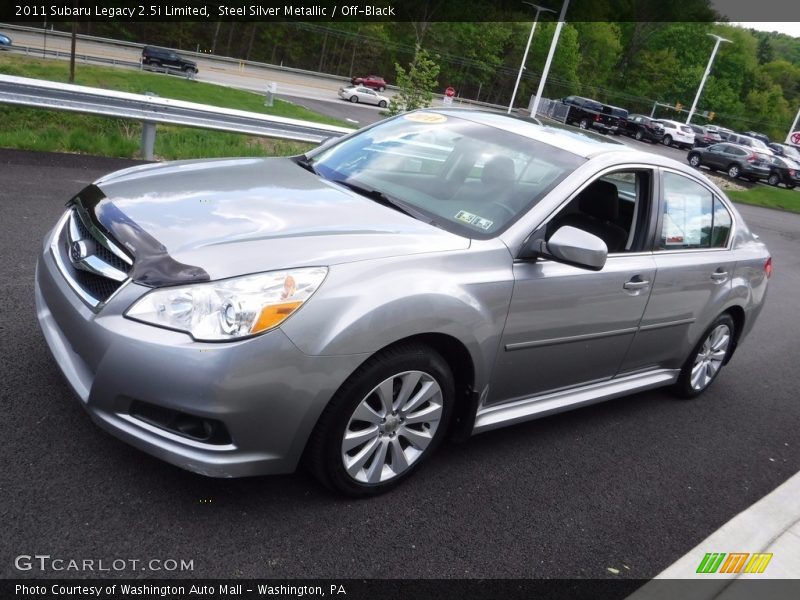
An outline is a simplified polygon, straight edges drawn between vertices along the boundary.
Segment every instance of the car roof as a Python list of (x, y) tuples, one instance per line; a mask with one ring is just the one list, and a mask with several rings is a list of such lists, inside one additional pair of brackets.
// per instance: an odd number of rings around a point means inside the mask
[(556, 124), (550, 125), (537, 123), (533, 120), (510, 116), (504, 114), (470, 109), (428, 109), (424, 112), (433, 112), (445, 115), (449, 115), (519, 135), (557, 147), (582, 157), (587, 158), (603, 153), (618, 152), (636, 152), (633, 148), (605, 136), (588, 131)]

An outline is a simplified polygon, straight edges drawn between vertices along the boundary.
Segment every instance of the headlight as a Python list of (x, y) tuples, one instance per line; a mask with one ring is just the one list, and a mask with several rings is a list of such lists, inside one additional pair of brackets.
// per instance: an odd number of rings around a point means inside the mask
[(328, 270), (324, 267), (313, 267), (270, 272), (199, 284), (156, 289), (146, 294), (128, 309), (126, 317), (146, 323), (186, 332), (199, 341), (219, 341), (232, 340), (264, 332), (277, 326), (297, 310), (316, 290), (325, 278)]

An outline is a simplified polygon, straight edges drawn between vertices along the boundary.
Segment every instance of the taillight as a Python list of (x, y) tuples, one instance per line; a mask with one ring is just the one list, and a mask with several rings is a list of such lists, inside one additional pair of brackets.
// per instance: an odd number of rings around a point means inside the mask
[(594, 117), (594, 119), (596, 122), (600, 122), (601, 120), (601, 116), (598, 114), (597, 113)]
[(757, 161), (757, 157), (755, 154), (751, 154), (746, 160), (750, 163), (754, 163)]
[(768, 279), (769, 278), (770, 278), (772, 274), (773, 270), (773, 266), (772, 259), (770, 256), (766, 261), (764, 265), (764, 271)]
[(789, 169), (788, 172), (788, 173), (790, 177), (794, 177), (796, 173), (797, 172), (793, 169)]

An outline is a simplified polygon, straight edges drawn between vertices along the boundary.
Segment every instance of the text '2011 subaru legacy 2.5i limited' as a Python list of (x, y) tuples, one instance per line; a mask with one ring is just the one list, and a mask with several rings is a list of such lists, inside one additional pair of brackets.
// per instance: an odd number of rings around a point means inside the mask
[(690, 167), (581, 131), (474, 111), (427, 110), (394, 117), (294, 158), (187, 161), (135, 167), (104, 177), (75, 196), (45, 242), (35, 278), (38, 316), (50, 349), (84, 407), (100, 426), (144, 451), (197, 473), (226, 477), (290, 472), (303, 460), (323, 483), (340, 492), (358, 496), (384, 491), (413, 473), (448, 433), (460, 437), (641, 390), (667, 385), (686, 398), (704, 392), (754, 325), (761, 310), (773, 264), (766, 248), (750, 231), (722, 191)]

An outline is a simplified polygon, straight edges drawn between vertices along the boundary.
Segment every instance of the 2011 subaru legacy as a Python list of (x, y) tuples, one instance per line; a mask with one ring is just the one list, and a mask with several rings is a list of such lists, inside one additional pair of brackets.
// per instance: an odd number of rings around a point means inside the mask
[(135, 167), (105, 176), (76, 195), (45, 241), (36, 272), (36, 307), (51, 352), (83, 406), (100, 426), (145, 452), (200, 474), (225, 477), (291, 472), (303, 460), (324, 484), (342, 493), (360, 496), (386, 491), (416, 471), (448, 434), (458, 438), (642, 390), (666, 385), (685, 398), (704, 393), (751, 330), (763, 306), (772, 261), (764, 244), (752, 233), (723, 192), (696, 170), (667, 158), (637, 151), (593, 133), (469, 110), (424, 110), (393, 117), (296, 157), (184, 161)]

